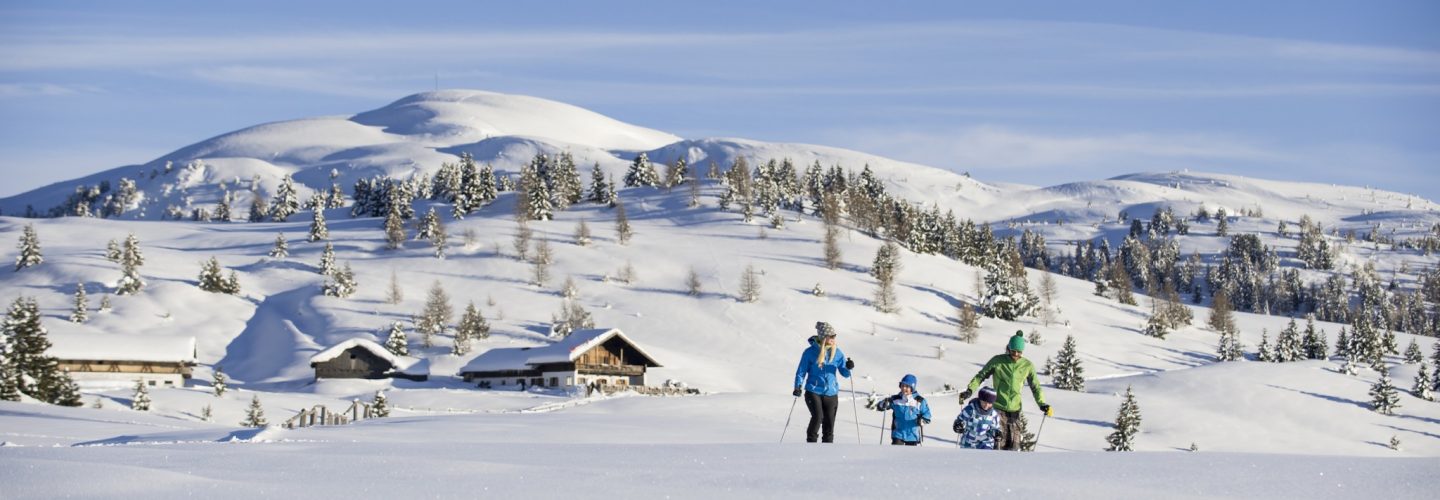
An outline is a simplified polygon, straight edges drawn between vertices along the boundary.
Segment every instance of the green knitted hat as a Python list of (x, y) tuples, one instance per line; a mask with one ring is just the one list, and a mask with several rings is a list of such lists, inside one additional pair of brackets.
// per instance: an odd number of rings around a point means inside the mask
[(1026, 344), (1023, 331), (1018, 331), (1009, 340), (1007, 347), (1008, 350), (1011, 350), (1023, 352)]

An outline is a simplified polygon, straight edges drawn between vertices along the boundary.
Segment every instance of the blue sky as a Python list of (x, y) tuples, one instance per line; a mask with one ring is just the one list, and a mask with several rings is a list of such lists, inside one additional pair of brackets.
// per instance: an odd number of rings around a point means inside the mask
[(1159, 10), (1157, 2), (640, 2), (418, 2), (398, 8), (396, 2), (7, 2), (0, 8), (0, 197), (110, 167), (138, 163), (208, 137), (262, 122), (364, 111), (436, 85), (534, 95), (578, 105), (619, 119), (692, 138), (722, 136), (839, 146), (970, 173), (982, 180), (1045, 185), (1144, 171), (1189, 169), (1286, 179), (1366, 185), (1440, 198), (1440, 2), (1176, 2)]

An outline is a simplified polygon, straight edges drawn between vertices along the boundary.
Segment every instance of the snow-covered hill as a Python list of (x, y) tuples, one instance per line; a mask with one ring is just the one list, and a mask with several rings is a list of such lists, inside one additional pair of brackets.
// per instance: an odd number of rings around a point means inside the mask
[[(122, 336), (195, 335), (199, 345), (195, 387), (155, 390), (151, 416), (130, 411), (128, 389), (86, 392), (102, 409), (41, 408), (35, 404), (0, 403), (0, 440), (18, 446), (95, 445), (64, 451), (0, 448), (0, 480), (21, 466), (58, 474), (68, 463), (137, 461), (168, 449), (199, 450), (218, 440), (270, 440), (239, 455), (268, 464), (284, 463), (271, 455), (306, 448), (324, 453), (378, 455), (418, 442), (448, 449), (436, 457), (460, 459), (449, 438), (464, 434), (467, 446), (496, 449), (484, 465), (540, 459), (523, 449), (538, 443), (566, 456), (601, 457), (616, 443), (661, 443), (653, 463), (762, 457), (785, 423), (796, 362), (816, 321), (832, 322), (859, 376), (842, 391), (841, 440), (872, 443), (879, 432), (877, 413), (845, 411), (852, 398), (891, 390), (907, 372), (918, 376), (938, 415), (927, 447), (953, 447), (947, 423), (960, 409), (945, 384), (961, 385), (1019, 329), (1044, 339), (1025, 352), (1037, 364), (1056, 354), (1067, 335), (1075, 336), (1089, 384), (1080, 392), (1043, 387), (1057, 414), (1046, 421), (1039, 451), (1101, 450), (1125, 388), (1133, 387), (1146, 417), (1136, 449), (1155, 453), (1188, 449), (1192, 444), (1217, 458), (1116, 459), (1086, 456), (1078, 461), (1165, 472), (1247, 464), (1296, 473), (1340, 473), (1342, 486), (1296, 481), (1276, 494), (1343, 496), (1375, 482), (1403, 494), (1434, 487), (1433, 477), (1401, 484), (1374, 479), (1409, 479), (1416, 463), (1371, 461), (1343, 472), (1321, 455), (1440, 457), (1440, 405), (1403, 393), (1397, 416), (1380, 415), (1367, 408), (1375, 371), (1345, 376), (1334, 359), (1287, 363), (1217, 362), (1217, 333), (1201, 327), (1209, 309), (1191, 304), (1196, 321), (1162, 339), (1142, 335), (1150, 303), (1130, 307), (1093, 294), (1093, 282), (1056, 275), (1058, 322), (983, 320), (976, 344), (959, 341), (957, 305), (978, 303), (979, 268), (939, 255), (903, 252), (897, 287), (899, 313), (885, 314), (868, 305), (877, 285), (867, 272), (882, 241), (850, 228), (840, 238), (843, 266), (829, 271), (822, 257), (823, 224), (812, 215), (786, 211), (782, 230), (718, 207), (722, 184), (703, 180), (699, 207), (689, 207), (689, 190), (641, 187), (619, 190), (636, 235), (626, 246), (616, 241), (614, 209), (586, 202), (528, 226), (556, 252), (547, 282), (532, 285), (533, 264), (517, 258), (514, 192), (457, 221), (442, 202), (416, 201), (416, 212), (437, 208), (450, 236), (445, 260), (435, 258), (429, 242), (411, 240), (389, 251), (378, 218), (351, 218), (346, 207), (325, 212), (338, 263), (352, 265), (360, 288), (348, 300), (321, 295), (320, 255), (325, 242), (306, 242), (310, 214), (303, 212), (282, 223), (155, 221), (164, 204), (188, 197), (192, 206), (214, 203), (222, 189), (236, 190), (258, 177), (259, 191), (272, 190), (286, 173), (308, 189), (329, 189), (332, 168), (341, 186), (371, 175), (405, 176), (430, 172), (464, 152), (511, 173), (539, 153), (570, 152), (581, 166), (597, 163), (618, 176), (638, 152), (664, 164), (683, 157), (695, 169), (789, 159), (801, 170), (813, 163), (872, 169), (891, 195), (992, 226), (1002, 237), (1028, 230), (1042, 235), (1057, 255), (1099, 237), (1116, 246), (1131, 226), (1118, 216), (1146, 219), (1167, 206), (1183, 217), (1201, 208), (1247, 214), (1230, 221), (1230, 234), (1256, 234), (1294, 269), (1296, 237), (1278, 235), (1277, 226), (1308, 216), (1329, 230), (1379, 233), (1397, 239), (1426, 234), (1440, 218), (1433, 202), (1392, 192), (1189, 172), (1149, 173), (1047, 187), (992, 185), (954, 173), (837, 148), (733, 139), (683, 140), (547, 100), (470, 91), (423, 93), (350, 118), (315, 118), (259, 126), (196, 143), (145, 165), (125, 167), (0, 201), (6, 215), (65, 199), (80, 184), (136, 178), (144, 199), (119, 219), (0, 217), (0, 240), (15, 241), (26, 224), (35, 225), (45, 263), (0, 275), (0, 299), (35, 297), (51, 332)], [(579, 302), (601, 326), (621, 328), (663, 364), (650, 379), (683, 381), (708, 395), (682, 398), (576, 398), (564, 392), (481, 391), (454, 376), (467, 361), (491, 348), (544, 345), (567, 277), (577, 283)], [(313, 381), (308, 358), (323, 348), (356, 337), (379, 340), (393, 321), (409, 324), (435, 283), (448, 290), (457, 311), (472, 302), (490, 319), (492, 334), (467, 355), (450, 355), (450, 333), (425, 348), (411, 332), (412, 354), (430, 361), (430, 381)], [(273, 423), (317, 404), (339, 408), (387, 389), (401, 419), (337, 429), (246, 431), (235, 428), (251, 396), (261, 396)], [(1344, 246), (1337, 270), (1304, 270), (1309, 281), (1375, 264), (1379, 274), (1409, 289), (1440, 259), (1417, 251), (1360, 241)], [(105, 257), (106, 242), (134, 233), (141, 244), (147, 288), (137, 296), (111, 296), (115, 308), (78, 325), (67, 321), (76, 284), (86, 287), (93, 304), (114, 291), (121, 271)], [(1189, 234), (1173, 236), (1183, 255), (1198, 253), (1211, 265), (1230, 242), (1212, 222), (1195, 222)], [(202, 261), (213, 257), (238, 276), (241, 292), (233, 297), (197, 288)], [(1240, 338), (1252, 353), (1265, 331), (1272, 341), (1289, 317), (1239, 313)], [(901, 464), (939, 462), (963, 468), (972, 455), (930, 450)], [(751, 265), (761, 273), (759, 301), (738, 301), (742, 271)], [(237, 390), (216, 399), (205, 386), (217, 365), (232, 377)], [(1407, 389), (1418, 367), (1388, 356), (1395, 384)], [(881, 491), (866, 481), (813, 490), (818, 495)], [(890, 452), (844, 448), (840, 453), (874, 463), (896, 459)], [(1093, 474), (1089, 466), (1056, 466), (1058, 477), (1078, 481)], [(780, 482), (769, 466), (717, 468)], [(591, 246), (575, 245), (572, 234), (583, 220), (595, 234)], [(291, 242), (288, 258), (268, 257), (278, 232)], [(1434, 351), (1434, 339), (1401, 333), (1400, 347), (1415, 340), (1426, 354)], [(405, 295), (399, 305), (385, 302), (392, 273)], [(681, 480), (663, 478), (641, 496), (665, 494)], [(702, 282), (699, 297), (687, 295), (685, 279), (692, 270)], [(198, 461), (205, 475), (230, 466), (213, 457)], [(1196, 497), (1234, 491), (1191, 482)], [(427, 461), (419, 446), (401, 452), (406, 460)], [(711, 485), (700, 496), (730, 496), (724, 485)], [(628, 263), (637, 273), (631, 284), (616, 280)], [(218, 423), (199, 422), (200, 408), (209, 405)], [(876, 469), (888, 486), (901, 469)], [(1320, 322), (1332, 342), (1343, 325)], [(1308, 457), (1255, 457), (1244, 453), (1293, 453)], [(852, 478), (864, 466), (834, 464)], [(796, 460), (811, 460), (808, 450), (786, 450)], [(1002, 467), (982, 471), (1018, 481)], [(1392, 435), (1404, 442), (1400, 452), (1387, 447)], [(1041, 419), (1027, 399), (1032, 427)], [(1043, 272), (1030, 270), (1032, 287)]]

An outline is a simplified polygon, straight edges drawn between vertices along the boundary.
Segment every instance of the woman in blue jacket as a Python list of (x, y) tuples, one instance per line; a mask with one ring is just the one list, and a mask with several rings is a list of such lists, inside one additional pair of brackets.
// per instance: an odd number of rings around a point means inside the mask
[[(796, 371), (793, 395), (798, 398), (803, 395), (811, 416), (807, 432), (807, 441), (812, 443), (820, 440), (825, 443), (832, 443), (834, 438), (834, 427), (838, 404), (839, 385), (836, 374), (849, 378), (854, 365), (835, 344), (835, 330), (827, 322), (816, 322), (817, 335), (811, 338), (811, 344), (803, 353)], [(823, 426), (823, 439), (820, 434)]]
[(923, 438), (923, 425), (931, 421), (931, 411), (925, 399), (917, 393), (915, 387), (918, 381), (914, 375), (906, 374), (899, 383), (900, 393), (883, 400), (876, 405), (876, 409), (880, 411), (893, 411), (892, 440), (892, 445), (918, 446)]

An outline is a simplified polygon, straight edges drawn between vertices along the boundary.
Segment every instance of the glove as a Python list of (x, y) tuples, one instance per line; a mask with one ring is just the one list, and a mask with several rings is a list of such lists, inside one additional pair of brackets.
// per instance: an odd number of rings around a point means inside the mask
[(920, 421), (923, 424), (927, 424), (931, 423), (931, 420), (927, 418), (921, 418)]
[(952, 430), (957, 434), (964, 434), (964, 426), (962, 421), (956, 420), (952, 426)]
[(972, 396), (972, 390), (966, 389), (959, 394), (959, 401), (962, 405)]
[(877, 403), (876, 408), (880, 411), (888, 411), (891, 407), (891, 399), (887, 398)]
[(855, 364), (853, 360), (853, 358), (847, 358), (844, 366), (847, 370), (851, 370), (854, 368)]
[(802, 394), (802, 388), (798, 386), (796, 387), (795, 387), (792, 393), (794, 397), (800, 397)]
[(1042, 412), (1046, 416), (1053, 416), (1052, 407), (1047, 404), (1041, 404), (1039, 406)]

